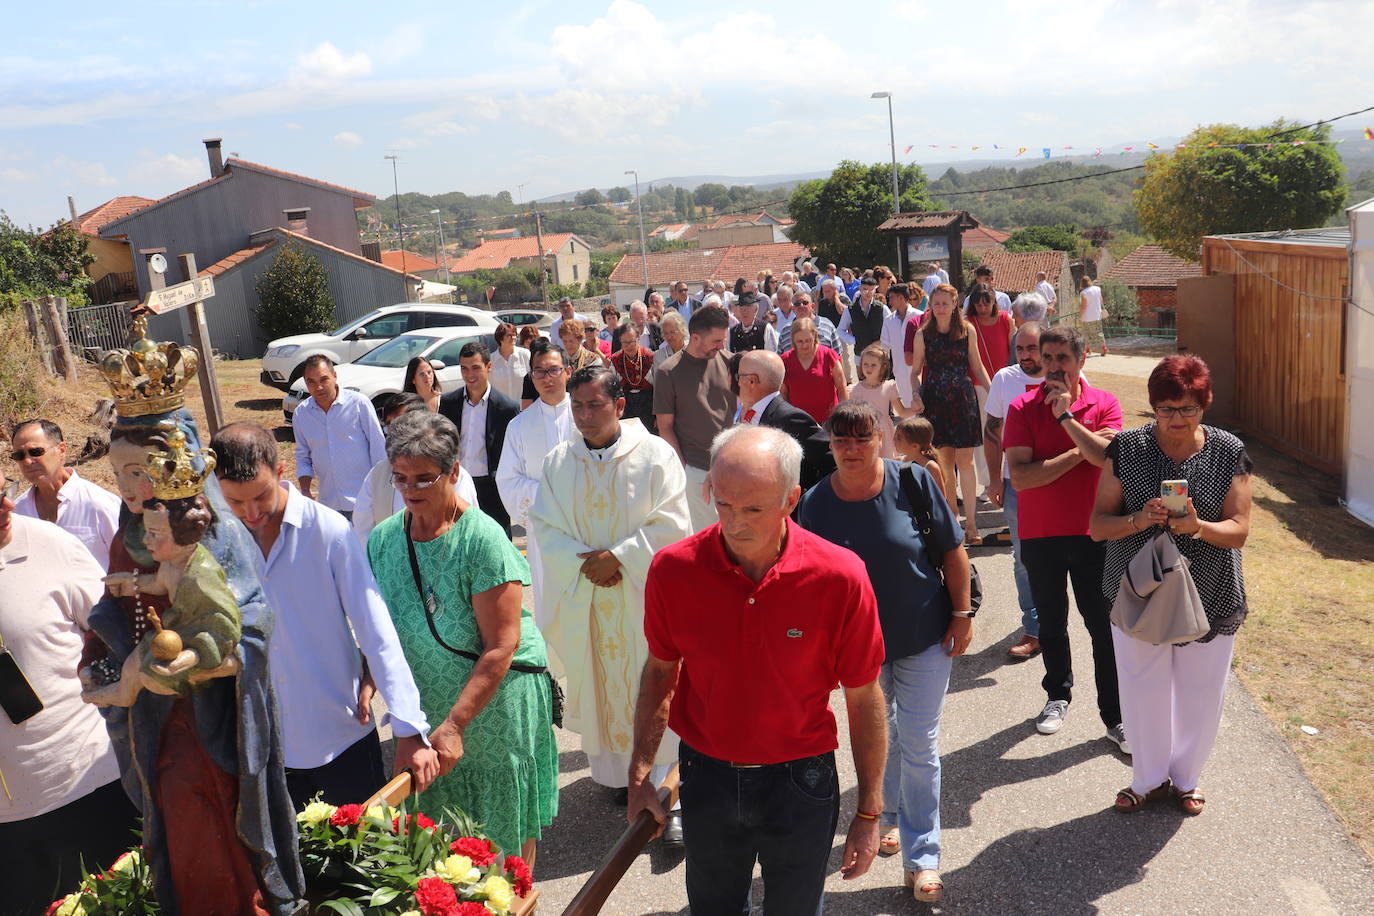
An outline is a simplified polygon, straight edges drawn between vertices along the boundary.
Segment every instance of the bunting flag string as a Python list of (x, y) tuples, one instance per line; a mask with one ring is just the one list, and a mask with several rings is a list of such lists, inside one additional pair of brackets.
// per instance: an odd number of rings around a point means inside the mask
[[(1300, 147), (1306, 145), (1340, 145), (1347, 141), (1343, 138), (1323, 141), (1311, 140), (1279, 140), (1239, 143), (1171, 144), (1163, 145), (1149, 141), (1139, 144), (1121, 146), (1114, 154), (1121, 156), (1135, 152), (1150, 152), (1166, 149), (1173, 150), (1221, 148), (1243, 149), (1248, 148), (1270, 148), (1286, 146)], [(963, 150), (976, 151), (986, 147), (978, 145), (949, 145), (932, 143), (924, 146), (934, 150)], [(990, 145), (990, 149), (1000, 151), (1015, 148), (1017, 152), (1010, 158), (1017, 158), (1028, 152), (1029, 146), (1013, 147), (994, 143)], [(1086, 155), (1087, 146), (1081, 154), (1074, 145), (1066, 145), (1059, 148), (1059, 155)], [(1104, 147), (1091, 147), (1091, 158), (1101, 158), (1112, 153), (1106, 152)], [(1049, 159), (1055, 154), (1054, 147), (1041, 147), (1042, 158)], [(1366, 127), (1364, 131), (1364, 140), (1374, 140), (1374, 129)], [(909, 156), (917, 144), (911, 144), (904, 147), (903, 154)]]

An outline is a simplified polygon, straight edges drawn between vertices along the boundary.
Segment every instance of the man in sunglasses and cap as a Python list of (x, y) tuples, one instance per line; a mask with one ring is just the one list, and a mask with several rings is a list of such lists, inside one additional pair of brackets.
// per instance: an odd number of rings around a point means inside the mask
[(121, 500), (117, 495), (79, 476), (74, 468), (65, 466), (67, 448), (61, 428), (47, 419), (33, 419), (21, 423), (13, 429), (10, 457), (31, 487), (16, 500), (14, 511), (18, 514), (52, 522), (78, 538), (104, 570), (108, 565), (110, 543), (118, 527)]

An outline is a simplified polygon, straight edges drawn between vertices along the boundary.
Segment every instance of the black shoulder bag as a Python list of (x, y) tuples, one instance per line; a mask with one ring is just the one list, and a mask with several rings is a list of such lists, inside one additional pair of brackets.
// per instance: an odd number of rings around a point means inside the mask
[[(476, 662), (481, 658), (478, 654), (453, 647), (440, 636), (434, 623), (435, 600), (432, 594), (427, 595), (422, 584), (414, 543), (410, 533), (412, 515), (407, 511), (403, 526), (406, 537), (409, 560), (414, 580), (430, 632), (440, 646), (454, 654)], [(563, 726), (565, 695), (562, 688), (546, 666), (523, 665), (512, 663), (509, 667), (510, 671), (528, 674), (543, 674), (549, 681), (551, 698), (552, 723), (559, 728)]]
[[(911, 506), (917, 530), (921, 536), (932, 563), (940, 577), (942, 585), (948, 594), (948, 589), (941, 560), (933, 551), (931, 538), (933, 530), (932, 506), (921, 487), (916, 482), (913, 466), (909, 465), (901, 469), (899, 476), (903, 490)], [(980, 577), (976, 567), (970, 559), (970, 610), (975, 614), (981, 608), (983, 594)]]

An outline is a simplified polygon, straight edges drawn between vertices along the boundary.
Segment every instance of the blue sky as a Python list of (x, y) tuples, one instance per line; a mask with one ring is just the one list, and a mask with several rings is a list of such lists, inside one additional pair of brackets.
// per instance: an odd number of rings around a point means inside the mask
[[(878, 162), (889, 157), (886, 103), (869, 99), (872, 90), (893, 91), (897, 145), (909, 162), (1007, 158), (990, 145), (1087, 148), (1180, 136), (1201, 122), (1265, 123), (1279, 116), (1313, 120), (1374, 104), (1374, 69), (1362, 65), (1374, 26), (1374, 3), (1232, 0), (929, 2), (638, 2), (627, 0), (492, 3), (138, 0), (124, 4), (79, 2), (6, 4), (7, 51), (0, 63), (0, 207), (21, 223), (47, 224), (65, 216), (68, 193), (83, 211), (117, 194), (160, 196), (208, 176), (201, 137), (223, 136), (225, 153), (386, 196), (393, 184), (386, 152), (398, 153), (402, 191), (511, 192), (527, 200), (570, 189), (628, 183), (624, 170), (635, 167), (643, 179), (696, 174), (759, 175), (825, 170), (844, 157)], [(977, 153), (929, 148), (929, 144), (985, 147)]]

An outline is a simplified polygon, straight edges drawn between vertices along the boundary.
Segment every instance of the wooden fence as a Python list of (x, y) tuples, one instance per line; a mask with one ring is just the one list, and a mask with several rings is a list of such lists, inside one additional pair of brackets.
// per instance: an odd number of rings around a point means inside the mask
[(1269, 445), (1328, 473), (1342, 474), (1346, 441), (1345, 304), (1349, 281), (1348, 251), (1344, 246), (1218, 237), (1204, 238), (1202, 257), (1205, 274), (1234, 274), (1235, 334), (1235, 415), (1244, 430)]

